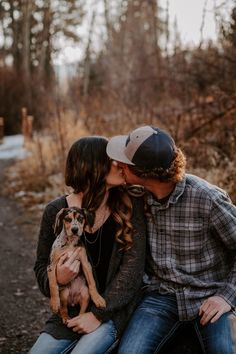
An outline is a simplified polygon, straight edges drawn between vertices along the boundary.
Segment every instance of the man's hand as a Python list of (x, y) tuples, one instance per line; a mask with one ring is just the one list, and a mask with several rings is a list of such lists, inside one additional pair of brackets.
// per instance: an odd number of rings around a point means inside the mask
[(205, 300), (202, 304), (199, 310), (199, 315), (201, 318), (200, 322), (203, 326), (207, 324), (208, 322), (213, 323), (217, 321), (221, 316), (223, 314), (230, 311), (231, 307), (222, 297), (218, 296), (212, 296)]
[(92, 312), (88, 312), (80, 315), (68, 320), (67, 325), (70, 328), (75, 332), (83, 334), (90, 333), (94, 331), (101, 325), (101, 321), (100, 321), (96, 318)]
[(57, 282), (62, 285), (65, 285), (75, 278), (78, 273), (80, 268), (80, 264), (79, 257), (80, 248), (76, 248), (73, 252), (68, 252), (62, 256), (58, 262), (56, 272), (57, 278)]

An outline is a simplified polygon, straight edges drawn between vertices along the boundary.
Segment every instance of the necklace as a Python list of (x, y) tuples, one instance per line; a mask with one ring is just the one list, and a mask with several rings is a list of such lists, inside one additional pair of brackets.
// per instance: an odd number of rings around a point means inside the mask
[(93, 241), (89, 240), (88, 239), (84, 231), (84, 233), (83, 233), (86, 246), (86, 248), (88, 248), (88, 244), (92, 245), (95, 244), (99, 239), (98, 251), (98, 255), (96, 263), (93, 260), (93, 264), (94, 268), (97, 268), (98, 264), (99, 265), (101, 257), (101, 253), (102, 247), (101, 248), (102, 240), (102, 236), (103, 224), (100, 229), (97, 232), (97, 234), (94, 240)]
[(88, 239), (85, 232), (83, 232), (85, 243), (87, 248), (88, 248), (88, 244), (92, 245), (99, 241), (98, 250), (98, 255), (96, 263), (93, 261), (94, 268), (97, 268), (98, 264), (99, 265), (101, 257), (101, 253), (102, 247), (101, 248), (102, 242), (102, 235), (103, 227), (105, 220), (107, 217), (107, 213), (104, 213), (103, 217), (101, 221), (101, 225), (99, 229), (97, 230), (97, 234), (95, 238), (92, 241)]
[[(95, 244), (100, 236), (101, 236), (103, 225), (102, 225), (100, 229), (97, 230), (97, 234), (93, 240), (92, 241), (88, 239), (86, 234), (84, 231), (84, 237), (87, 243), (91, 244)], [(91, 235), (93, 234), (91, 233), (90, 233)]]
[(110, 209), (106, 206), (102, 206), (104, 207), (100, 207), (96, 212), (94, 225), (91, 227), (86, 226), (85, 229), (87, 231), (91, 233), (94, 233), (101, 228), (105, 221), (109, 216), (111, 212), (110, 213)]

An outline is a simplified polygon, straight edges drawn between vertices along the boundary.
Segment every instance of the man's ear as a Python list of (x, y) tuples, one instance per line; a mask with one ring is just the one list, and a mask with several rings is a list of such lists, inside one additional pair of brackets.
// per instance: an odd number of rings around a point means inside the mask
[(91, 212), (90, 212), (86, 209), (84, 208), (83, 210), (85, 218), (86, 224), (91, 227), (94, 225), (95, 217), (95, 213)]
[(62, 229), (63, 225), (63, 221), (65, 214), (66, 208), (63, 208), (57, 213), (55, 222), (54, 227), (54, 232), (56, 236), (59, 235)]

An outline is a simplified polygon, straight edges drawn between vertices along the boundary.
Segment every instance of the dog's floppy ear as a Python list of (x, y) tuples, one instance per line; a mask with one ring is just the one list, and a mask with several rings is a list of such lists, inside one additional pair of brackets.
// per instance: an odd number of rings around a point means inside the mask
[(94, 225), (95, 218), (95, 214), (94, 213), (87, 210), (87, 209), (84, 208), (82, 209), (85, 217), (86, 224), (91, 227)]
[(56, 236), (61, 232), (63, 225), (63, 219), (65, 215), (65, 210), (67, 209), (63, 208), (57, 213), (55, 222), (54, 227), (54, 232)]

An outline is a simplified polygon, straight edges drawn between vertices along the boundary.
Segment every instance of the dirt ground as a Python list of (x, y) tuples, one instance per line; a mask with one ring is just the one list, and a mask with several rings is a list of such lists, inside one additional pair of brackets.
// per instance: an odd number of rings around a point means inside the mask
[[(0, 313), (1, 317), (0, 326), (0, 354), (26, 354), (36, 339), (45, 321), (50, 316), (49, 304), (48, 300), (39, 291), (34, 275), (33, 270), (40, 217), (40, 213), (36, 213), (24, 208), (18, 204), (10, 197), (3, 196), (3, 189), (4, 169), (15, 162), (12, 160), (0, 160)], [(172, 344), (163, 350), (161, 354), (201, 354), (197, 341), (192, 336), (189, 330), (184, 330), (181, 337)]]
[(0, 353), (5, 354), (22, 354), (27, 353), (38, 334), (45, 320), (49, 314), (48, 300), (42, 296), (37, 286), (33, 271), (39, 221), (39, 217), (31, 212), (20, 207), (14, 200), (2, 196), (2, 187), (4, 175), (4, 169), (10, 164), (14, 162), (10, 160), (0, 160), (0, 262), (0, 312), (1, 316), (0, 327)]

